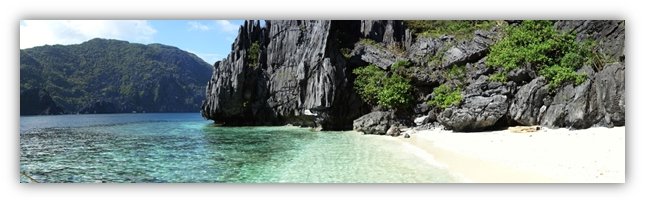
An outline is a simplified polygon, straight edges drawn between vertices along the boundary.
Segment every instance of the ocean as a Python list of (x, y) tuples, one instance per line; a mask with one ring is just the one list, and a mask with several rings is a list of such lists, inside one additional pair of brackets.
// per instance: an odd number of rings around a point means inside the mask
[(228, 127), (214, 126), (211, 121), (205, 120), (197, 113), (147, 113), (143, 114), (105, 114), (38, 116), (20, 116), (20, 182), (59, 183), (447, 183), (456, 181), (448, 171), (434, 166), (420, 155), (408, 152), (402, 144), (387, 136), (364, 135), (351, 131), (340, 132), (316, 131), (306, 128), (289, 126), (271, 127)]

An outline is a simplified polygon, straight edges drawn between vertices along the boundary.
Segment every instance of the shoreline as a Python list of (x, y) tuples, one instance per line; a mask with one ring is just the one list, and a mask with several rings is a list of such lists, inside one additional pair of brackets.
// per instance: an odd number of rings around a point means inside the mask
[(410, 133), (412, 138), (395, 137), (395, 141), (408, 147), (408, 153), (412, 153), (439, 167), (449, 171), (461, 182), (484, 183), (625, 183), (625, 126), (612, 128), (598, 127), (579, 130), (557, 129), (542, 129), (536, 132), (516, 133), (507, 130), (471, 133), (465, 133), (442, 130), (423, 130)]

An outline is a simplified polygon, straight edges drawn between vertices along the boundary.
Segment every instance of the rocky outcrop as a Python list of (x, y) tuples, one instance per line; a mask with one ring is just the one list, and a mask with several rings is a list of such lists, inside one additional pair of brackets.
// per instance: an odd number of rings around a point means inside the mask
[(47, 91), (40, 89), (29, 89), (27, 90), (21, 90), (20, 97), (20, 115), (48, 115), (63, 114), (64, 110), (55, 102), (53, 100)]
[(590, 91), (595, 91), (595, 101), (593, 99), (589, 102), (596, 102), (597, 104), (598, 118), (600, 119), (596, 124), (603, 126), (625, 126), (625, 64), (621, 63), (613, 63), (605, 66), (604, 69), (595, 75)]
[[(390, 129), (396, 125), (401, 124), (397, 120), (394, 113), (390, 111), (375, 111), (362, 116), (357, 119), (353, 121), (353, 130), (354, 130), (368, 134), (378, 134), (382, 135), (387, 133)], [(392, 133), (395, 131), (391, 131)]]
[[(347, 62), (340, 51), (341, 47), (357, 42), (362, 35), (360, 21), (266, 21), (266, 27), (260, 27), (259, 21), (247, 21), (240, 29), (238, 37), (233, 45), (233, 49), (226, 59), (215, 64), (215, 68), (212, 79), (208, 82), (207, 97), (202, 106), (202, 116), (229, 125), (241, 125), (292, 124), (307, 126), (320, 125), (324, 130), (343, 129), (351, 129), (353, 120), (369, 111), (369, 107), (361, 101), (353, 89), (351, 71), (347, 66)], [(250, 50), (253, 43), (259, 43), (258, 66), (252, 67), (248, 62)], [(388, 36), (379, 34), (381, 30), (372, 27), (369, 36)], [(316, 116), (303, 115), (306, 110), (313, 112)]]
[[(552, 128), (564, 127), (578, 129), (594, 126), (607, 126), (624, 125), (624, 66), (622, 62), (605, 65), (598, 73), (590, 67), (586, 66), (578, 71), (587, 75), (587, 81), (580, 85), (569, 84), (554, 90), (550, 90), (545, 79), (537, 76), (535, 71), (525, 66), (512, 71), (508, 75), (509, 83), (502, 85), (497, 88), (490, 88), (495, 82), (483, 82), (480, 77), (477, 81), (471, 81), (464, 93), (464, 100), (460, 106), (447, 109), (442, 112), (438, 119), (443, 125), (456, 131), (465, 131), (480, 130), (493, 126), (498, 122), (509, 124), (530, 125), (541, 125)], [(558, 29), (571, 32), (577, 35), (578, 39), (592, 39), (600, 42), (598, 47), (600, 52), (614, 58), (613, 60), (623, 61), (625, 56), (622, 52), (624, 41), (624, 21), (560, 21), (555, 24)], [(480, 64), (475, 70), (468, 69), (468, 74), (471, 78), (478, 77), (476, 71), (484, 71)], [(520, 86), (515, 92), (515, 84)], [(506, 111), (505, 107), (509, 107), (506, 113), (500, 113)], [(490, 99), (491, 95), (497, 100)], [(504, 100), (504, 96), (511, 99)]]
[(477, 96), (466, 98), (463, 105), (458, 108), (448, 108), (441, 113), (438, 118), (441, 123), (449, 129), (456, 131), (477, 131), (486, 129), (493, 126), (506, 114), (508, 107), (507, 97), (503, 95), (496, 95), (489, 97)]
[(393, 125), (394, 126), (390, 126), (390, 127), (386, 133), (386, 135), (393, 136), (399, 136), (401, 134), (401, 130), (399, 126)]
[(538, 77), (527, 84), (519, 88), (518, 92), (516, 93), (511, 105), (509, 109), (509, 115), (511, 119), (518, 123), (522, 125), (537, 125), (548, 105), (544, 101), (547, 96), (549, 92), (547, 85), (547, 81), (542, 77)]
[(524, 66), (513, 70), (508, 73), (508, 79), (516, 83), (516, 84), (523, 85), (535, 78), (537, 77), (537, 73), (533, 70), (527, 66)]
[(395, 55), (382, 46), (372, 46), (358, 43), (352, 53), (353, 56), (357, 56), (363, 61), (368, 63), (373, 64), (385, 70), (387, 70), (392, 64), (401, 59)]
[(448, 49), (443, 55), (442, 65), (444, 68), (449, 67), (453, 65), (462, 65), (468, 62), (474, 62), (484, 57), (488, 52), (489, 47), (495, 42), (493, 40), (495, 33), (493, 32), (484, 31), (480, 30), (475, 31), (473, 39), (467, 41), (463, 41), (456, 45)]
[[(443, 127), (457, 131), (477, 131), (512, 125), (542, 125), (548, 127), (587, 128), (591, 126), (605, 126), (624, 125), (624, 21), (556, 21), (555, 26), (558, 30), (575, 34), (579, 40), (592, 39), (599, 42), (598, 51), (613, 63), (602, 62), (591, 67), (584, 66), (578, 72), (586, 74), (588, 79), (580, 85), (566, 84), (559, 88), (549, 88), (547, 80), (539, 75), (536, 69), (527, 64), (507, 73), (508, 82), (498, 82), (488, 79), (503, 67), (488, 67), (485, 62), (490, 48), (501, 36), (498, 28), (474, 31), (471, 39), (458, 39), (448, 34), (437, 38), (414, 36), (402, 21), (267, 21), (264, 28), (256, 21), (248, 21), (243, 25), (228, 57), (216, 63), (212, 78), (208, 83), (207, 96), (202, 106), (202, 116), (229, 125), (271, 125), (292, 124), (306, 126), (320, 126), (323, 130), (352, 129), (370, 134), (386, 134), (389, 129), (415, 125), (419, 127)], [(365, 104), (353, 89), (353, 68), (373, 64), (391, 74), (400, 74), (411, 81), (415, 102), (407, 109), (398, 109), (396, 113)], [(432, 91), (442, 83), (461, 90), (462, 101), (457, 105), (444, 109), (428, 105), (427, 101), (433, 98)], [(410, 61), (410, 67), (392, 70), (392, 64), (400, 60)]]
[(588, 128), (594, 126), (620, 126), (624, 125), (625, 114), (624, 91), (624, 63), (612, 63), (605, 66), (601, 72), (596, 73), (589, 67), (585, 67), (579, 71), (588, 75), (589, 79), (580, 85), (576, 86), (570, 84), (552, 91), (549, 90), (545, 80), (541, 77), (535, 79), (529, 83), (519, 88), (509, 110), (509, 115), (512, 120), (522, 125), (541, 125), (552, 128), (565, 127), (577, 129)]
[(397, 20), (364, 20), (360, 22), (360, 30), (362, 38), (366, 38), (371, 39), (375, 41), (384, 43), (387, 46), (401, 46), (401, 43), (410, 40), (410, 34), (406, 35), (406, 28), (404, 25), (403, 21)]
[(576, 34), (577, 38), (580, 40), (587, 39), (591, 39), (598, 42), (599, 49), (602, 53), (624, 62), (625, 21), (621, 20), (571, 20), (569, 21), (565, 20), (563, 21), (557, 21), (554, 26), (558, 29), (564, 31), (569, 31)]

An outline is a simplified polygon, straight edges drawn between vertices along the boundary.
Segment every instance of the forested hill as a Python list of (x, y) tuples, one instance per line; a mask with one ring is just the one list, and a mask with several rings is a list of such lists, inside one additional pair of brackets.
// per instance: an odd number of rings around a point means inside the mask
[(102, 39), (93, 39), (78, 45), (65, 45), (43, 46), (20, 50), (20, 73), (21, 115), (76, 113), (162, 112), (197, 112), (204, 97), (204, 85), (210, 79), (213, 67), (195, 55), (171, 46), (156, 44), (145, 45), (116, 40)]

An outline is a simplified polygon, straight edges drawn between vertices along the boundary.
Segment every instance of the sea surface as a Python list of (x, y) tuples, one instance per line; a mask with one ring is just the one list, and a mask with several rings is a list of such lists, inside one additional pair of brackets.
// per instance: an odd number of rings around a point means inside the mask
[(456, 180), (446, 171), (434, 166), (421, 155), (408, 152), (402, 144), (389, 137), (359, 134), (354, 132), (320, 132), (298, 127), (219, 127), (200, 117), (199, 113), (148, 113), (144, 114), (112, 114), (33, 116), (20, 116), (20, 182), (64, 183), (69, 182), (94, 183), (106, 182), (127, 183), (344, 183), (421, 183), (452, 182)]

